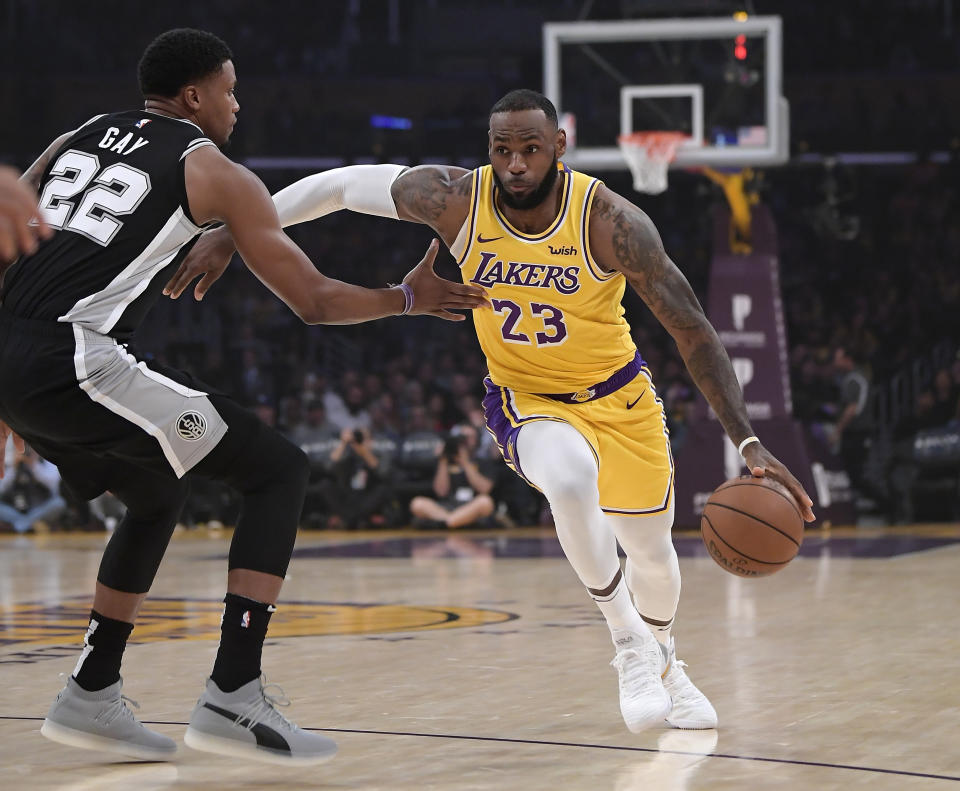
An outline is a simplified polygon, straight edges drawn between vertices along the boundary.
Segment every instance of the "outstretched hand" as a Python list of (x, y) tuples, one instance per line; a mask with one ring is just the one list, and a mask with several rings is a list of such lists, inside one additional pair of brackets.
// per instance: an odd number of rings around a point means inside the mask
[(163, 289), (163, 294), (176, 300), (196, 278), (202, 276), (194, 291), (194, 298), (200, 302), (209, 289), (227, 268), (235, 251), (235, 247), (232, 236), (225, 226), (203, 233), (197, 242)]
[(484, 289), (447, 280), (437, 275), (433, 269), (439, 246), (438, 240), (433, 239), (424, 257), (406, 276), (402, 281), (414, 290), (414, 303), (409, 315), (431, 315), (450, 321), (463, 321), (466, 315), (449, 312), (453, 310), (468, 310), (490, 306)]
[(799, 482), (782, 463), (758, 442), (752, 442), (744, 448), (743, 455), (749, 470), (754, 477), (769, 477), (784, 485), (793, 496), (797, 503), (804, 521), (812, 522), (816, 519), (812, 509), (812, 500)]
[(22, 253), (31, 254), (36, 251), (39, 240), (49, 238), (53, 232), (44, 220), (38, 208), (36, 195), (29, 185), (18, 179), (17, 171), (7, 167), (0, 167), (0, 262), (13, 260)]
[(12, 435), (15, 449), (18, 454), (23, 455), (25, 452), (25, 444), (22, 438), (10, 429), (4, 421), (0, 420), (0, 478), (4, 477), (4, 473), (5, 463), (4, 458), (8, 437)]

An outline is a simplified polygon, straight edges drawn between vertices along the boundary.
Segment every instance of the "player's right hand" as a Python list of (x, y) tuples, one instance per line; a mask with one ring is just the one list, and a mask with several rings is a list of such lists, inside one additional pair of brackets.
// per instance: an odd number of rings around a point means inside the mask
[(8, 437), (12, 436), (16, 452), (20, 455), (24, 454), (26, 449), (23, 439), (9, 428), (5, 422), (0, 419), (0, 478), (4, 477), (5, 465), (5, 454)]
[(484, 289), (447, 280), (438, 276), (433, 269), (439, 246), (438, 239), (433, 239), (423, 259), (404, 277), (403, 282), (411, 287), (414, 293), (414, 303), (409, 315), (431, 315), (451, 321), (463, 321), (466, 315), (449, 312), (453, 310), (468, 310), (491, 306)]
[(748, 469), (754, 477), (769, 477), (784, 485), (792, 494), (798, 505), (802, 517), (805, 522), (812, 522), (816, 519), (812, 508), (813, 502), (801, 484), (783, 464), (758, 442), (753, 442), (745, 447), (743, 455)]
[(30, 254), (36, 251), (38, 240), (49, 238), (53, 232), (43, 219), (37, 205), (37, 196), (30, 186), (19, 180), (17, 171), (8, 167), (0, 167), (0, 262), (12, 260), (23, 254)]

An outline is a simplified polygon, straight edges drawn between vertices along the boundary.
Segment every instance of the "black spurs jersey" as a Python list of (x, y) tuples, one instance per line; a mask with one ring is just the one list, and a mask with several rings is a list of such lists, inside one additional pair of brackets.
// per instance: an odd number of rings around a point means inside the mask
[(31, 256), (24, 256), (7, 271), (2, 294), (3, 310), (17, 317), (73, 323), (100, 334), (127, 340), (161, 293), (163, 286), (201, 231), (190, 214), (184, 182), (184, 159), (191, 151), (213, 144), (194, 123), (142, 110), (99, 115), (78, 129), (53, 157), (40, 183), (40, 208), (56, 233)]

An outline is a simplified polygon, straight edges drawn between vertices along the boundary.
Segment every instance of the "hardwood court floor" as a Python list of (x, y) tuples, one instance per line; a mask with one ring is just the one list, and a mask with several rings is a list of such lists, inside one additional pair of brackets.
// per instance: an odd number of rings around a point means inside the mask
[[(294, 702), (288, 713), (303, 726), (323, 730), (338, 740), (341, 754), (321, 768), (287, 770), (192, 752), (183, 746), (172, 764), (137, 763), (53, 744), (37, 733), (42, 717), (77, 657), (103, 536), (0, 538), (0, 788), (90, 791), (173, 789), (422, 789), (672, 791), (700, 789), (960, 789), (960, 583), (960, 525), (906, 530), (842, 530), (807, 536), (805, 555), (771, 578), (740, 581), (715, 566), (695, 536), (678, 534), (684, 583), (676, 640), (694, 681), (712, 698), (722, 720), (718, 731), (685, 732), (659, 728), (634, 736), (621, 724), (608, 632), (547, 530), (524, 530), (493, 534), (302, 534), (265, 654), (264, 668)], [(214, 657), (229, 535), (195, 532), (175, 536), (125, 661), (125, 692), (141, 703), (140, 717), (177, 740)]]

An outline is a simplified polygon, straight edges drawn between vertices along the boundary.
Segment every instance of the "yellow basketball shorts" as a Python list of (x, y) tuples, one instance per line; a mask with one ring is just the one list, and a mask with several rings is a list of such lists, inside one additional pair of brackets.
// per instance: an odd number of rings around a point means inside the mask
[(486, 392), (483, 403), (487, 429), (495, 438), (507, 464), (531, 485), (536, 486), (525, 477), (515, 440), (520, 429), (530, 422), (548, 420), (569, 423), (584, 437), (592, 449), (598, 466), (600, 505), (605, 513), (640, 517), (665, 512), (670, 506), (673, 495), (674, 467), (662, 401), (657, 397), (650, 373), (638, 354), (633, 361), (605, 381), (586, 390), (570, 394), (535, 394), (519, 392), (494, 384), (488, 377), (484, 381)]

